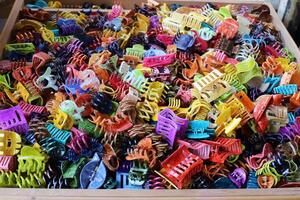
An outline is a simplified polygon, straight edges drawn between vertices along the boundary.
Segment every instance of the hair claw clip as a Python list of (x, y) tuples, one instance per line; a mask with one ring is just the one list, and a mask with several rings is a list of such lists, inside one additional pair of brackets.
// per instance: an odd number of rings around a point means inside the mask
[(81, 114), (84, 110), (84, 108), (82, 107), (78, 107), (74, 101), (68, 100), (66, 100), (62, 102), (61, 103), (59, 106), (60, 109), (67, 114), (72, 118), (74, 119), (74, 123), (77, 124), (79, 120), (80, 122), (82, 119)]
[(19, 105), (24, 114), (25, 117), (29, 117), (32, 113), (36, 113), (41, 114), (45, 113), (46, 109), (44, 106), (40, 106), (24, 103), (26, 102), (22, 101), (17, 105)]
[(117, 156), (114, 150), (111, 146), (112, 145), (110, 145), (106, 143), (106, 144), (103, 145), (104, 150), (103, 161), (103, 162), (108, 169), (112, 171), (116, 171), (119, 167), (119, 161)]
[(194, 121), (190, 121), (189, 123), (189, 127), (186, 132), (186, 137), (190, 139), (205, 139), (210, 138), (213, 134), (214, 136), (214, 129), (210, 128), (209, 129), (210, 122), (208, 121), (200, 120), (196, 120)]
[(6, 172), (11, 171), (15, 171), (17, 166), (17, 161), (15, 156), (0, 156), (0, 170)]
[(35, 50), (35, 46), (31, 43), (17, 43), (13, 44), (7, 44), (5, 45), (5, 49), (6, 57), (10, 57), (11, 59), (9, 60), (18, 60), (22, 58), (26, 58), (24, 59), (29, 60), (28, 58), (33, 54)]
[(80, 184), (80, 173), (87, 162), (87, 159), (85, 158), (80, 158), (78, 161), (74, 162), (69, 165), (66, 162), (65, 166), (62, 167), (62, 170), (63, 178), (68, 180), (71, 188), (78, 188), (78, 187)]
[(233, 19), (225, 19), (220, 25), (217, 29), (217, 33), (219, 33), (223, 36), (225, 36), (229, 41), (229, 39), (233, 39), (236, 35), (238, 31), (239, 27), (239, 25), (237, 21)]
[(282, 85), (274, 88), (274, 92), (277, 94), (290, 95), (292, 95), (296, 93), (298, 89), (298, 86), (295, 84), (289, 84), (287, 85)]
[(70, 144), (67, 144), (68, 147), (74, 150), (75, 153), (79, 154), (85, 149), (89, 148), (90, 144), (90, 139), (87, 134), (84, 133), (73, 127), (71, 130), (72, 136), (71, 134), (71, 139), (69, 143)]
[(28, 81), (32, 79), (34, 75), (33, 75), (32, 71), (32, 67), (30, 66), (26, 66), (24, 67), (20, 67), (14, 70), (13, 71), (12, 75), (14, 79), (18, 81), (23, 83)]
[(186, 146), (182, 145), (173, 153), (166, 159), (161, 163), (162, 167), (163, 167), (160, 173), (168, 178), (177, 188), (181, 189), (187, 187), (191, 180), (192, 176), (196, 174), (201, 170), (203, 162), (199, 157), (189, 152)]
[(241, 188), (246, 182), (247, 176), (245, 170), (242, 168), (236, 168), (232, 173), (228, 175), (229, 179), (239, 188)]
[(47, 122), (46, 127), (51, 136), (52, 137), (57, 141), (65, 145), (70, 138), (71, 137), (71, 133), (68, 131), (63, 130), (56, 128), (53, 124), (49, 123), (48, 124)]
[(231, 88), (230, 89), (230, 85), (226, 82), (221, 80), (221, 79), (224, 75), (220, 72), (218, 70), (214, 70), (208, 74), (197, 81), (193, 83), (194, 88), (198, 90), (203, 98), (204, 99), (208, 102), (215, 100), (227, 92), (229, 92)]
[(86, 189), (97, 189), (101, 187), (103, 185), (106, 178), (106, 170), (105, 166), (96, 152), (91, 161), (90, 161), (83, 167), (81, 172), (80, 175), (80, 184), (81, 188)]
[(20, 106), (16, 106), (8, 109), (2, 110), (0, 112), (1, 119), (0, 122), (0, 129), (3, 130), (11, 130), (16, 132), (20, 134), (26, 134), (29, 128), (29, 127), (23, 112)]
[(54, 125), (59, 129), (61, 129), (70, 130), (73, 126), (74, 122), (72, 117), (70, 116), (65, 112), (60, 109), (57, 109), (55, 115), (54, 113), (53, 121)]
[(177, 142), (181, 145), (184, 145), (188, 147), (191, 152), (192, 153), (198, 156), (202, 159), (205, 160), (209, 159), (210, 156), (211, 146), (207, 144), (198, 141), (192, 140), (179, 140), (178, 138)]
[(158, 56), (145, 57), (143, 60), (143, 66), (148, 67), (159, 67), (168, 65), (173, 63), (176, 57), (176, 54), (172, 53), (170, 54), (169, 54)]
[(14, 132), (10, 131), (1, 130), (0, 133), (0, 140), (2, 144), (0, 147), (0, 155), (3, 156), (12, 156), (16, 154), (20, 151), (21, 147), (21, 139), (20, 135)]
[[(38, 88), (42, 90), (43, 89), (51, 88), (56, 91), (58, 90), (58, 86), (56, 85), (57, 79), (54, 75), (50, 74), (52, 73), (52, 71), (50, 67), (48, 67), (44, 74), (38, 77), (35, 82)], [(47, 84), (44, 84), (45, 83)]]
[(190, 47), (192, 47), (195, 41), (195, 38), (193, 36), (186, 34), (180, 34), (179, 31), (176, 35), (175, 34), (174, 43), (178, 49), (185, 51)]

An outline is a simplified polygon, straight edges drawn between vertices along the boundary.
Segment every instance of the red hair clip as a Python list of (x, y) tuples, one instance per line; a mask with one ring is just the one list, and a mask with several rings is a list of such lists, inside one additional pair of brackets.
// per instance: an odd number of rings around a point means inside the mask
[(47, 61), (51, 59), (51, 58), (47, 53), (41, 52), (37, 52), (39, 53), (34, 54), (32, 58), (32, 67), (35, 71), (37, 75), (40, 75), (42, 73), (42, 69), (44, 65), (45, 65)]
[(186, 187), (190, 184), (192, 176), (196, 174), (201, 171), (203, 162), (200, 157), (197, 156), (188, 151), (188, 149), (186, 146), (182, 145), (164, 161), (161, 164), (163, 168), (160, 172), (172, 182), (177, 188), (181, 189)]
[(12, 75), (14, 79), (15, 79), (20, 82), (25, 83), (27, 81), (32, 79), (34, 75), (32, 72), (32, 67), (30, 66), (26, 66), (24, 67), (20, 67), (14, 70), (13, 71)]
[(271, 157), (273, 150), (272, 145), (268, 143), (266, 143), (263, 148), (262, 152), (258, 154), (250, 156), (251, 157), (246, 158), (246, 160), (248, 164), (251, 168), (255, 170), (260, 169), (263, 165), (265, 163), (269, 160), (272, 159), (272, 155)]

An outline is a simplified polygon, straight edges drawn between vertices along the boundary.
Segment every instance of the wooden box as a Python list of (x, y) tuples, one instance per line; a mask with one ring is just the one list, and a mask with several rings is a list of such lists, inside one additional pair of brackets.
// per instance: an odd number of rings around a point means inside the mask
[[(120, 189), (112, 190), (92, 190), (70, 189), (28, 189), (6, 188), (0, 188), (0, 200), (6, 200), (10, 199), (17, 200), (36, 200), (49, 199), (58, 200), (62, 199), (67, 200), (80, 200), (93, 199), (98, 200), (103, 199), (119, 199), (142, 200), (151, 199), (174, 200), (199, 199), (210, 200), (214, 199), (243, 200), (268, 200), (300, 200), (300, 188), (285, 188), (263, 189), (239, 189), (235, 190), (223, 189), (182, 190), (124, 190)], [(157, 0), (158, 2), (175, 3), (179, 3), (185, 5), (197, 4), (198, 6), (210, 2), (222, 5), (223, 4), (235, 4), (258, 5), (264, 4), (269, 6), (273, 17), (273, 24), (281, 34), (283, 42), (288, 49), (294, 54), (298, 62), (300, 62), (300, 51), (283, 24), (280, 20), (272, 4), (263, 0), (174, 0)], [(6, 24), (0, 36), (0, 57), (2, 54), (5, 44), (9, 42), (11, 32), (18, 18), (19, 12), (27, 1), (25, 0), (16, 0), (10, 14)], [(60, 0), (63, 4), (72, 6), (74, 8), (62, 8), (58, 10), (78, 11), (81, 9), (75, 9), (76, 5), (81, 5), (86, 0)], [(133, 8), (134, 4), (140, 4), (144, 0), (121, 0), (122, 6), (126, 9)], [(92, 2), (96, 4), (112, 4), (113, 0), (90, 0), (87, 2)], [(44, 9), (51, 11), (55, 11), (58, 9)]]

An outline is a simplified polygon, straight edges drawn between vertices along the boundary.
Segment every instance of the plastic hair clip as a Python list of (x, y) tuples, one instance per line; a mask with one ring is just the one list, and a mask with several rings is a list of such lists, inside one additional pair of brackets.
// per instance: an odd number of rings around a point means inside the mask
[(33, 54), (35, 50), (35, 46), (31, 43), (16, 43), (12, 44), (9, 44), (5, 45), (5, 52), (10, 54), (15, 53), (22, 55), (26, 55), (30, 54), (31, 55)]
[(207, 144), (198, 141), (192, 140), (177, 140), (177, 141), (180, 145), (184, 145), (187, 146), (191, 153), (192, 153), (198, 156), (202, 159), (205, 160), (209, 159), (210, 155), (210, 151), (211, 146)]
[(38, 174), (42, 174), (44, 172), (46, 163), (46, 158), (44, 154), (43, 155), (41, 151), (39, 148), (35, 147), (27, 146), (23, 146), (18, 157), (18, 164), (19, 162), (18, 169), (18, 173), (27, 173), (27, 175), (34, 173)]
[(15, 156), (0, 156), (0, 170), (6, 172), (11, 171), (15, 171), (17, 166), (17, 161)]
[[(51, 88), (56, 91), (58, 90), (58, 86), (56, 85), (57, 79), (54, 75), (50, 74), (52, 73), (52, 71), (50, 67), (48, 67), (44, 74), (38, 77), (35, 82), (36, 82), (37, 87), (42, 90), (43, 89)], [(47, 84), (45, 85), (44, 83), (46, 82)]]
[(275, 183), (274, 177), (271, 175), (259, 175), (257, 179), (259, 187), (262, 188), (272, 188)]
[(112, 145), (106, 144), (103, 145), (104, 150), (103, 161), (105, 165), (108, 169), (112, 171), (116, 171), (119, 167), (119, 161), (117, 156), (114, 150), (111, 146)]
[(23, 112), (25, 117), (29, 117), (32, 113), (35, 113), (42, 114), (46, 112), (46, 107), (42, 106), (39, 106), (25, 103), (24, 101), (20, 101), (20, 103), (18, 104)]
[(140, 91), (141, 89), (142, 91), (143, 86), (147, 84), (148, 80), (149, 79), (145, 78), (143, 72), (140, 70), (137, 69), (130, 71), (124, 76), (123, 80), (131, 85), (131, 86)]
[(73, 126), (74, 122), (71, 116), (70, 116), (65, 112), (60, 109), (57, 109), (55, 114), (53, 118), (53, 122), (55, 126), (59, 129), (70, 130)]
[(194, 88), (198, 90), (203, 98), (208, 102), (215, 100), (227, 92), (228, 92), (231, 90), (230, 85), (226, 82), (221, 80), (221, 79), (224, 75), (220, 72), (217, 70), (213, 70), (213, 71), (204, 77), (193, 83)]
[(84, 110), (84, 108), (82, 107), (78, 107), (74, 101), (68, 100), (64, 100), (66, 101), (61, 102), (59, 106), (61, 110), (67, 114), (73, 119), (75, 124), (77, 124), (79, 120), (80, 122), (82, 119), (81, 114)]
[(14, 70), (13, 71), (12, 75), (14, 79), (18, 81), (23, 83), (27, 81), (32, 79), (33, 78), (32, 67), (30, 66), (26, 66), (24, 67), (20, 67)]
[(45, 137), (41, 139), (40, 139), (38, 143), (43, 151), (47, 152), (47, 154), (53, 157), (55, 157), (59, 159), (63, 158), (64, 155), (66, 151), (64, 145), (58, 142), (54, 139), (49, 137)]
[(217, 29), (217, 33), (219, 33), (223, 36), (225, 36), (228, 40), (233, 39), (236, 35), (238, 31), (239, 27), (239, 25), (237, 21), (233, 19), (227, 19), (223, 21)]
[(39, 10), (32, 10), (28, 8), (27, 9), (26, 7), (21, 10), (21, 15), (26, 18), (32, 19), (44, 22), (49, 20), (50, 18), (50, 14), (48, 12), (41, 9)]
[(251, 189), (249, 188), (255, 189), (259, 188), (258, 182), (257, 181), (257, 177), (254, 170), (250, 170), (249, 172), (247, 184), (247, 190), (248, 188)]
[(147, 163), (150, 168), (152, 168), (155, 166), (157, 158), (156, 157), (156, 151), (152, 146), (152, 139), (150, 138), (144, 138), (138, 143), (136, 148), (132, 149), (127, 149), (127, 154), (126, 159), (129, 160), (142, 160)]
[(272, 146), (268, 143), (266, 143), (263, 147), (263, 149), (261, 153), (254, 155), (251, 156), (245, 159), (250, 167), (255, 170), (260, 169), (263, 165), (264, 164), (271, 159), (272, 159), (272, 154), (273, 150)]
[(68, 95), (72, 94), (72, 95), (85, 93), (88, 91), (85, 91), (85, 90), (80, 87), (82, 86), (80, 86), (83, 81), (78, 78), (67, 78), (64, 85), (64, 88)]
[(147, 178), (148, 170), (149, 170), (146, 163), (142, 162), (144, 161), (135, 160), (134, 162), (133, 160), (133, 165), (130, 169), (129, 173), (127, 174), (129, 175), (128, 178), (130, 184), (136, 186), (141, 186), (146, 182)]
[(149, 175), (147, 180), (145, 184), (145, 188), (148, 189), (167, 189), (166, 186), (166, 180), (163, 178), (157, 175)]
[(181, 189), (187, 187), (191, 180), (191, 177), (196, 174), (201, 170), (203, 162), (199, 157), (189, 152), (186, 146), (182, 145), (173, 153), (166, 159), (161, 163), (162, 167), (163, 167), (161, 171), (160, 172), (170, 180), (177, 188)]
[(20, 134), (26, 134), (29, 128), (29, 127), (23, 112), (20, 106), (16, 106), (8, 109), (2, 110), (0, 112), (1, 119), (0, 120), (0, 129), (3, 130), (9, 130), (14, 131)]
[(263, 83), (260, 87), (260, 91), (264, 92), (269, 94), (272, 93), (274, 88), (278, 86), (279, 86), (281, 78), (279, 77), (268, 77), (266, 78), (265, 78)]
[(76, 98), (75, 102), (78, 107), (84, 107), (84, 110), (79, 114), (83, 117), (88, 117), (91, 113), (92, 115), (93, 109), (91, 104), (92, 98), (93, 97), (89, 94), (84, 94), (80, 95), (80, 96)]
[(241, 188), (246, 182), (247, 176), (245, 170), (242, 168), (237, 168), (228, 176), (231, 181), (239, 188)]
[(62, 170), (63, 178), (68, 180), (71, 188), (78, 188), (80, 185), (80, 173), (87, 162), (87, 159), (85, 158), (80, 158), (78, 161), (74, 162), (73, 162), (69, 165), (64, 166), (66, 167), (62, 167)]
[(176, 35), (175, 34), (174, 43), (178, 49), (185, 51), (189, 48), (192, 47), (195, 41), (195, 38), (193, 36), (186, 34), (182, 34), (178, 33)]
[(99, 92), (93, 97), (91, 104), (93, 107), (94, 108), (102, 113), (106, 114), (110, 114), (112, 111), (112, 102), (110, 96), (105, 93)]
[(288, 95), (292, 95), (296, 93), (298, 89), (298, 86), (295, 84), (289, 84), (287, 85), (282, 85), (274, 88), (274, 92), (277, 94), (282, 94), (287, 96)]
[(32, 4), (26, 4), (26, 7), (32, 9), (39, 9), (44, 8), (48, 6), (47, 2), (46, 2), (43, 0), (37, 0)]
[(193, 121), (189, 121), (189, 127), (186, 132), (186, 137), (190, 139), (205, 139), (210, 138), (213, 134), (214, 136), (214, 129), (210, 128), (209, 127), (210, 123), (209, 121), (199, 120), (195, 120)]
[(106, 170), (105, 166), (101, 160), (101, 159), (97, 153), (96, 152), (91, 161), (90, 161), (83, 167), (81, 172), (80, 175), (80, 184), (81, 188), (86, 189), (97, 189), (101, 187), (104, 183), (106, 178)]
[(78, 154), (80, 154), (84, 149), (88, 149), (90, 145), (90, 139), (88, 135), (84, 133), (73, 127), (71, 130), (72, 136), (71, 134), (71, 139), (68, 145), (67, 146), (72, 149)]
[(0, 150), (0, 155), (3, 156), (12, 156), (16, 154), (20, 151), (21, 147), (21, 139), (20, 135), (14, 132), (10, 131), (1, 130), (0, 133), (0, 139), (1, 143)]
[(57, 128), (52, 124), (47, 122), (46, 127), (51, 136), (52, 137), (57, 141), (65, 145), (71, 137), (71, 133), (69, 131), (61, 130)]
[(168, 54), (160, 56), (156, 56), (146, 57), (143, 59), (143, 66), (148, 67), (154, 67), (165, 66), (173, 63), (176, 57), (176, 54), (172, 53), (173, 54)]
[(124, 55), (124, 59), (127, 60), (126, 57), (127, 56), (133, 56), (137, 57), (138, 60), (142, 60), (144, 56), (145, 51), (143, 46), (139, 44), (134, 44), (132, 48), (126, 48), (126, 54)]

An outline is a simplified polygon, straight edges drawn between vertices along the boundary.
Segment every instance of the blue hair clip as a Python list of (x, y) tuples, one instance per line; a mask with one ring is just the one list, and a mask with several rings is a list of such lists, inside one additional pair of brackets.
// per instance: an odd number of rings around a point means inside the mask
[(295, 117), (294, 113), (290, 112), (288, 114), (289, 124), (291, 124), (295, 123)]
[(209, 121), (199, 120), (189, 121), (189, 127), (186, 132), (187, 136), (186, 137), (190, 139), (205, 139), (209, 138), (214, 135), (215, 131), (214, 129), (209, 128), (210, 123)]
[[(270, 94), (272, 93), (274, 88), (278, 86), (279, 86), (279, 85), (281, 78), (279, 77), (267, 77), (266, 79), (265, 77), (262, 87), (260, 87), (261, 91), (266, 93)], [(264, 88), (265, 87), (267, 88)], [(265, 89), (267, 90), (264, 90)]]
[(121, 30), (122, 20), (121, 18), (114, 18), (113, 20), (105, 22), (104, 24), (104, 28), (107, 28), (112, 30), (116, 32), (120, 31)]
[(71, 132), (63, 130), (56, 128), (53, 124), (49, 123), (47, 123), (46, 127), (51, 136), (52, 137), (58, 142), (65, 145), (67, 142), (71, 137)]
[(83, 168), (80, 174), (80, 184), (81, 188), (86, 189), (98, 189), (104, 184), (106, 177), (107, 174), (106, 169), (104, 164), (97, 153), (95, 153), (91, 161), (88, 162)]
[(185, 51), (190, 47), (192, 47), (195, 41), (195, 38), (192, 36), (187, 34), (183, 34), (177, 33), (175, 36), (174, 43), (178, 49)]
[(279, 86), (275, 88), (274, 87), (274, 91), (276, 94), (291, 95), (297, 92), (298, 88), (299, 87), (295, 84), (288, 84), (290, 85), (285, 85)]
[(42, 0), (36, 0), (36, 2), (32, 4), (26, 4), (26, 7), (32, 9), (39, 9), (43, 8), (48, 7), (48, 3), (46, 1)]
[(257, 180), (256, 171), (252, 170), (250, 170), (247, 183), (247, 189), (255, 189), (259, 188), (259, 186)]

